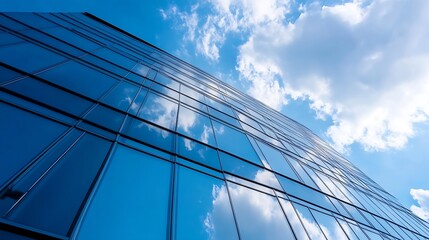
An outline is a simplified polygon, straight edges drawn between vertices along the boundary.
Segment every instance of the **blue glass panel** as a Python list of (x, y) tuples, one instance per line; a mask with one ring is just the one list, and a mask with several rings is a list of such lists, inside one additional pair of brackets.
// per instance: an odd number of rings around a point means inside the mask
[(220, 169), (220, 165), (217, 152), (215, 149), (183, 137), (178, 137), (177, 144), (178, 154), (192, 160), (211, 167), (216, 169)]
[(86, 66), (76, 62), (68, 62), (68, 63), (61, 65), (47, 71), (40, 73), (39, 76), (53, 83), (89, 97), (93, 99), (97, 99), (102, 96), (105, 92), (117, 82), (117, 80), (92, 68)]
[(107, 104), (115, 108), (117, 108), (123, 111), (127, 111), (133, 101), (135, 96), (137, 93), (139, 89), (136, 85), (131, 84), (124, 81), (122, 81), (110, 92), (101, 100), (102, 102)]
[(267, 185), (280, 190), (282, 189), (278, 181), (273, 173), (262, 168), (258, 167), (254, 165), (241, 160), (228, 154), (219, 151), (219, 155), (222, 163), (222, 167), (224, 171), (228, 172), (233, 174), (262, 184)]
[(309, 240), (309, 238), (301, 222), (301, 221), (296, 213), (294, 208), (290, 202), (281, 198), (279, 198), (280, 203), (285, 214), (288, 220), (297, 239), (302, 240)]
[(59, 136), (67, 129), (67, 127), (58, 123), (31, 113), (22, 110), (0, 102), (0, 159), (0, 187), (11, 177), (15, 174)]
[(175, 216), (174, 234), (177, 239), (238, 239), (234, 220), (225, 183), (224, 181), (191, 170), (185, 167), (178, 166), (176, 173), (177, 177), (176, 181), (177, 185), (176, 198), (174, 210)]
[(106, 168), (107, 168), (97, 189), (86, 211), (77, 234), (77, 239), (167, 239), (168, 210), (170, 189), (171, 164), (157, 158), (123, 146), (119, 145)]
[(180, 94), (180, 100), (181, 102), (186, 104), (190, 106), (203, 112), (207, 112), (207, 106), (202, 103), (195, 100), (182, 94), (181, 96)]
[(327, 239), (347, 239), (347, 237), (343, 230), (336, 220), (333, 217), (317, 211), (313, 210), (312, 213), (314, 217), (320, 226), (323, 232)]
[(148, 91), (146, 88), (142, 87), (141, 87), (139, 92), (131, 105), (129, 109), (129, 113), (133, 115), (136, 115), (139, 110)]
[(226, 151), (234, 154), (252, 162), (256, 164), (261, 165), (261, 163), (255, 151), (244, 133), (222, 124), (216, 121), (212, 121), (214, 130), (218, 145), (218, 147)]
[(317, 239), (319, 240), (326, 239), (318, 224), (317, 224), (308, 208), (298, 204), (293, 204), (298, 216), (300, 217), (304, 227), (306, 229), (310, 239)]
[(47, 33), (65, 41), (71, 44), (83, 49), (87, 51), (91, 51), (101, 46), (99, 45), (94, 42), (89, 40), (78, 34), (72, 30), (67, 29), (63, 28), (48, 28), (42, 30)]
[(150, 68), (140, 63), (137, 63), (132, 69), (132, 71), (140, 75), (145, 77), (150, 69)]
[(111, 50), (106, 48), (104, 48), (93, 52), (93, 54), (98, 56), (106, 60), (114, 63), (117, 64), (126, 69), (131, 69), (136, 63), (136, 62), (130, 59)]
[(146, 100), (139, 113), (139, 117), (143, 118), (154, 123), (166, 128), (173, 129), (175, 128), (177, 113), (178, 104), (165, 98), (153, 93), (149, 93)]
[(277, 176), (286, 193), (287, 193), (294, 196), (313, 204), (320, 206), (333, 211), (336, 211), (332, 204), (329, 200), (327, 196), (306, 186), (286, 178), (281, 176)]
[(286, 159), (285, 159), (280, 151), (261, 142), (257, 141), (258, 144), (265, 158), (264, 160), (268, 162), (271, 167), (272, 170), (280, 173), (286, 176), (294, 179), (298, 181), (300, 181), (299, 180), (295, 173), (290, 166)]
[(228, 183), (229, 191), (231, 197), (240, 235), (240, 238), (245, 240), (250, 239), (260, 240), (263, 239), (294, 239), (293, 234), (278, 202), (276, 198), (266, 194), (238, 185), (232, 183)]
[(152, 90), (162, 94), (176, 100), (179, 100), (179, 93), (170, 89), (169, 88), (162, 85), (156, 82), (154, 82), (151, 86), (151, 88)]
[[(30, 43), (23, 44), (17, 44), (0, 47), (0, 61), (4, 63), (24, 71), (29, 72), (33, 72), (65, 60), (66, 58), (51, 51), (34, 44)], [(37, 59), (37, 61), (34, 60)]]
[(155, 81), (174, 90), (179, 91), (179, 88), (180, 84), (176, 81), (162, 74), (157, 74)]
[[(19, 76), (20, 74), (12, 70), (5, 68), (1, 66), (0, 67), (0, 85)], [(1, 35), (0, 37), (1, 39)]]
[(12, 210), (8, 215), (8, 219), (27, 225), (59, 234), (65, 235), (68, 231), (94, 179), (109, 149), (111, 143), (95, 136), (87, 134), (68, 152), (57, 163), (24, 197)]
[(40, 17), (33, 13), (18, 12), (16, 13), (6, 13), (6, 15), (12, 18), (25, 24), (39, 29), (42, 28), (55, 27), (59, 27), (55, 23), (51, 22)]
[(38, 80), (31, 78), (26, 78), (8, 85), (6, 88), (30, 98), (48, 105), (60, 110), (65, 111), (73, 115), (77, 116), (81, 116), (93, 103), (87, 100), (65, 91), (55, 87), (49, 85)]
[(181, 106), (179, 110), (177, 129), (178, 132), (212, 146), (216, 146), (212, 127), (210, 119), (206, 116), (182, 106)]
[(223, 104), (208, 97), (206, 97), (206, 101), (207, 105), (212, 107), (222, 112), (231, 116), (234, 116), (234, 114), (231, 108)]
[(106, 107), (101, 105), (98, 105), (88, 113), (85, 117), (85, 119), (95, 123), (101, 126), (105, 127), (114, 131), (118, 131), (125, 117), (125, 115), (119, 112)]
[(210, 107), (209, 108), (208, 107), (210, 115), (219, 119), (236, 127), (241, 128), (241, 126), (238, 121), (234, 118), (230, 117), (230, 116), (223, 113), (217, 110)]
[(132, 117), (128, 117), (124, 123), (123, 132), (124, 134), (137, 140), (165, 150), (171, 151), (172, 148), (173, 134), (154, 125), (146, 123), (142, 121)]

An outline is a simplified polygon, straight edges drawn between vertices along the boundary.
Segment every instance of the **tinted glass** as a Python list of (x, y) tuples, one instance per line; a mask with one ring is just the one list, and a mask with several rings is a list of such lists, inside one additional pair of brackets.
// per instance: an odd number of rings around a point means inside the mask
[(317, 211), (312, 211), (312, 213), (316, 220), (319, 224), (323, 232), (327, 239), (347, 239), (347, 237), (342, 228), (338, 223), (334, 217), (333, 219), (333, 217)]
[[(64, 235), (67, 233), (95, 177), (107, 153), (111, 144), (107, 141), (92, 135), (87, 134), (68, 152), (60, 159), (57, 163), (28, 193), (12, 210), (7, 217), (14, 221), (41, 229)], [(92, 150), (97, 149), (97, 151)]]
[(0, 121), (0, 187), (11, 177), (15, 174), (28, 163), (66, 130), (66, 126), (31, 113), (0, 102), (0, 113), (1, 111)]
[(308, 235), (309, 235), (310, 239), (318, 239), (323, 240), (321, 239), (326, 239), (324, 235), (316, 221), (314, 220), (313, 216), (307, 207), (302, 206), (298, 204), (292, 204), (295, 208), (297, 214), (301, 219), (301, 223), (302, 221), (303, 225), (307, 231)]
[(214, 146), (216, 146), (212, 126), (210, 119), (206, 116), (182, 106), (181, 106), (179, 110), (177, 129), (178, 132), (195, 139), (207, 144)]
[(238, 239), (238, 237), (226, 187), (225, 182), (207, 175), (196, 172), (184, 167), (178, 166), (176, 174), (177, 178), (176, 197), (174, 210), (175, 218), (174, 234), (177, 239)]
[(245, 240), (250, 239), (260, 240), (263, 239), (294, 239), (293, 234), (278, 202), (276, 198), (260, 192), (255, 191), (245, 187), (231, 183), (228, 183), (229, 189), (240, 234), (240, 238)]
[(132, 117), (128, 117), (125, 122), (122, 130), (124, 134), (137, 140), (145, 143), (150, 144), (159, 148), (167, 150), (171, 150), (173, 138), (173, 134), (154, 125), (146, 123), (142, 121)]
[(32, 78), (26, 78), (8, 85), (7, 88), (13, 91), (26, 96), (35, 100), (43, 103), (76, 116), (80, 116), (93, 104), (92, 102), (60, 89), (52, 86)]
[(156, 124), (166, 128), (173, 129), (175, 128), (178, 104), (159, 95), (153, 93), (149, 93), (146, 100), (139, 113), (139, 117), (143, 118)]
[(119, 109), (123, 111), (127, 111), (134, 99), (139, 89), (136, 85), (131, 84), (124, 81), (122, 81), (110, 92), (101, 101), (111, 106)]
[(220, 165), (217, 152), (216, 150), (212, 148), (202, 144), (183, 137), (178, 137), (177, 144), (178, 154), (185, 157), (198, 162), (205, 165), (212, 167), (216, 169), (220, 169)]
[(290, 166), (286, 159), (285, 159), (280, 151), (273, 148), (263, 143), (258, 141), (258, 144), (265, 158), (264, 160), (268, 162), (271, 167), (271, 169), (296, 180), (299, 180), (295, 173)]
[[(62, 56), (44, 48), (34, 44), (30, 43), (23, 44), (17, 44), (4, 46), (0, 47), (0, 61), (21, 70), (29, 72), (33, 72), (49, 66), (62, 61), (66, 60), (66, 58)], [(34, 60), (37, 59), (37, 61)]]
[(109, 108), (101, 105), (98, 105), (90, 111), (85, 117), (85, 119), (97, 124), (103, 127), (105, 127), (114, 131), (118, 131), (125, 117), (125, 115), (119, 112)]
[(107, 169), (85, 213), (76, 239), (165, 239), (167, 235), (168, 209), (170, 186), (171, 164), (167, 162), (129, 148), (119, 145), (106, 167)]
[(66, 88), (94, 99), (98, 99), (100, 97), (111, 87), (117, 82), (117, 80), (92, 68), (88, 67), (76, 62), (70, 62), (41, 73), (40, 72), (39, 76), (51, 82), (59, 85)]
[(226, 151), (246, 159), (261, 166), (261, 163), (255, 151), (244, 133), (222, 124), (216, 121), (212, 121), (214, 130), (218, 145), (218, 147)]

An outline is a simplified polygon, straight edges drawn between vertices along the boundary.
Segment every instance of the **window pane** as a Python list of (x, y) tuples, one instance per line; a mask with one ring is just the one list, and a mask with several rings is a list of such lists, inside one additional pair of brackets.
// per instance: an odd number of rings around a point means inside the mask
[(281, 198), (279, 198), (279, 200), (288, 220), (291, 225), (297, 239), (302, 240), (309, 239), (305, 230), (299, 218), (294, 209), (294, 208), (290, 202)]
[(0, 102), (0, 105), (0, 175), (0, 187), (11, 177), (15, 174), (45, 148), (65, 131), (67, 127), (58, 123), (31, 113)]
[(177, 192), (175, 204), (175, 235), (177, 239), (238, 239), (238, 237), (225, 183), (224, 181), (191, 170), (185, 167), (179, 166), (177, 169)]
[(285, 159), (280, 151), (273, 148), (261, 142), (257, 141), (258, 144), (264, 156), (266, 161), (268, 162), (271, 167), (273, 171), (276, 171), (286, 176), (294, 179), (299, 181), (299, 180), (295, 173), (290, 166), (286, 159)]
[(178, 137), (178, 154), (192, 160), (200, 163), (220, 170), (220, 165), (217, 152), (216, 150), (200, 143), (191, 140), (187, 138), (182, 137)]
[(242, 186), (231, 183), (228, 183), (234, 210), (237, 220), (241, 239), (247, 240), (248, 239), (294, 239), (293, 234), (284, 215), (276, 198), (263, 193), (258, 192)]
[(111, 143), (101, 138), (86, 134), (71, 150), (67, 152), (47, 174), (39, 181), (35, 187), (28, 192), (25, 196), (12, 210), (8, 215), (9, 219), (20, 223), (59, 234), (66, 235), (94, 179), (109, 149)]
[(160, 96), (153, 93), (149, 93), (145, 102), (140, 111), (139, 116), (140, 117), (159, 125), (166, 128), (173, 129), (175, 128), (178, 104), (165, 98)]
[(65, 111), (71, 114), (76, 116), (80, 116), (93, 104), (92, 102), (65, 91), (42, 82), (32, 78), (26, 78), (8, 85), (7, 84), (7, 88), (13, 91), (21, 94), (25, 96), (41, 102), (60, 110)]
[(165, 150), (171, 151), (172, 148), (173, 134), (154, 125), (146, 123), (142, 121), (132, 117), (128, 117), (124, 125), (123, 130), (124, 134), (137, 140)]
[(298, 215), (301, 219), (301, 221), (307, 231), (307, 232), (311, 239), (317, 239), (319, 240), (326, 239), (323, 233), (307, 207), (302, 206), (298, 204), (293, 204)]
[[(19, 73), (4, 67), (0, 66), (0, 77), (1, 75), (0, 81), (0, 85), (21, 75)], [(1, 39), (1, 35), (0, 37)]]
[(119, 144), (107, 167), (107, 169), (83, 218), (81, 226), (77, 235), (77, 239), (165, 239), (167, 235), (168, 206), (170, 190), (170, 186), (171, 164), (157, 158), (123, 146)]
[(281, 190), (282, 189), (278, 181), (273, 173), (262, 168), (258, 167), (254, 165), (241, 160), (223, 152), (218, 152), (222, 163), (223, 170), (225, 171), (244, 178)]
[(105, 92), (117, 82), (117, 80), (92, 68), (86, 66), (76, 62), (68, 62), (68, 63), (61, 65), (47, 71), (40, 73), (39, 76), (53, 83), (89, 97), (93, 99), (97, 99), (102, 96)]
[(85, 117), (85, 119), (95, 123), (101, 126), (105, 127), (114, 131), (118, 131), (125, 117), (125, 115), (117, 111), (111, 109), (107, 107), (100, 105), (98, 105), (88, 113)]
[(127, 111), (139, 89), (136, 85), (131, 84), (124, 81), (122, 81), (110, 92), (109, 92), (107, 96), (102, 99), (102, 103), (103, 102), (115, 108), (117, 108), (123, 111)]
[(316, 220), (319, 224), (323, 232), (327, 239), (348, 239), (346, 235), (339, 224), (338, 223), (333, 217), (317, 211), (313, 210), (312, 213)]
[(216, 146), (212, 127), (210, 119), (206, 116), (197, 112), (191, 110), (185, 107), (181, 106), (179, 110), (178, 122), (177, 129), (178, 132), (212, 146)]
[[(66, 58), (51, 51), (37, 45), (28, 42), (24, 44), (17, 44), (5, 46), (0, 47), (0, 61), (4, 63), (24, 71), (29, 72), (33, 72), (54, 64), (59, 62), (65, 60)], [(37, 61), (34, 60), (37, 59)]]
[(212, 121), (216, 137), (218, 143), (218, 147), (226, 151), (241, 157), (254, 163), (261, 165), (259, 158), (250, 143), (245, 134), (239, 131), (227, 126), (215, 121)]

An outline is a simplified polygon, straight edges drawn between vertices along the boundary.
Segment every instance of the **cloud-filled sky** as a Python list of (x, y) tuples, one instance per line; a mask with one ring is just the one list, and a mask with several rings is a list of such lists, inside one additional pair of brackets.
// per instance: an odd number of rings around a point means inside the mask
[(156, 45), (193, 64), (304, 124), (343, 153), (356, 165), (418, 215), (427, 219), (429, 213), (429, 187), (427, 147), (429, 143), (429, 27), (429, 0), (340, 0), (313, 1), (299, 0), (220, 0), (172, 2), (168, 1), (108, 0), (102, 2), (37, 0), (30, 3), (24, 0), (9, 1), (0, 0), (1, 11), (88, 11)]

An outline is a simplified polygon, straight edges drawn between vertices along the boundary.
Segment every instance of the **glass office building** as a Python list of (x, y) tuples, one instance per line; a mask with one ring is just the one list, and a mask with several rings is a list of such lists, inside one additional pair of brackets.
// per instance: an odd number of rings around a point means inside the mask
[(89, 14), (53, 14), (7, 13), (0, 16), (0, 239), (262, 239), (429, 239), (429, 224), (414, 215), (393, 197), (304, 126), (183, 61)]

